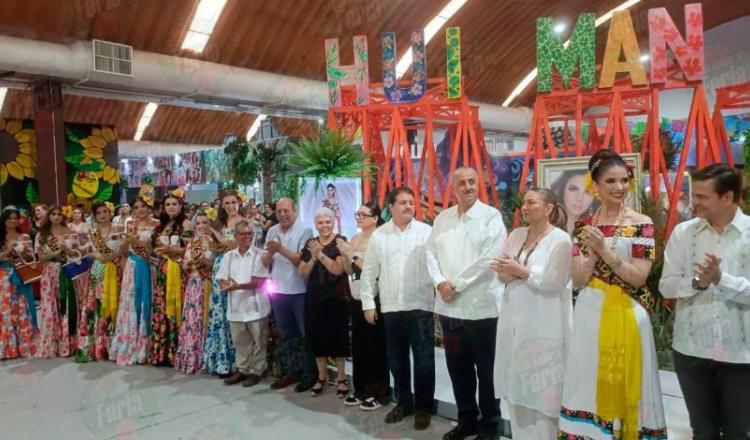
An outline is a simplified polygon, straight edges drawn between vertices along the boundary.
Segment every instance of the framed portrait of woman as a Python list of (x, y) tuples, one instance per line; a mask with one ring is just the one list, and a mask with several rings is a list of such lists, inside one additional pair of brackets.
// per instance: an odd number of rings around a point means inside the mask
[[(568, 232), (572, 234), (575, 224), (578, 220), (591, 215), (599, 208), (599, 202), (585, 190), (585, 176), (588, 171), (589, 156), (582, 157), (547, 159), (539, 160), (537, 164), (537, 185), (551, 190), (556, 194), (558, 202), (564, 207), (568, 218)], [(635, 191), (629, 193), (627, 200), (628, 206), (637, 211), (641, 210), (639, 197), (641, 181), (641, 166), (639, 153), (626, 153), (621, 155), (626, 162), (634, 167), (634, 179), (636, 184)]]

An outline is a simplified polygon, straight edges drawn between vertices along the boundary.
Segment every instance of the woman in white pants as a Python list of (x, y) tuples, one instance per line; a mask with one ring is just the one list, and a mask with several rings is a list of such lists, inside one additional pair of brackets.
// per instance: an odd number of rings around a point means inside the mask
[(509, 407), (513, 439), (546, 440), (556, 438), (566, 355), (572, 324), (572, 295), (570, 277), (572, 242), (566, 230), (566, 215), (552, 191), (542, 188), (532, 188), (526, 192), (521, 210), (528, 226), (515, 229), (503, 245), (503, 255), (492, 263), (492, 267), (506, 287), (501, 306), (497, 337), (495, 365), (495, 395), (506, 400)]

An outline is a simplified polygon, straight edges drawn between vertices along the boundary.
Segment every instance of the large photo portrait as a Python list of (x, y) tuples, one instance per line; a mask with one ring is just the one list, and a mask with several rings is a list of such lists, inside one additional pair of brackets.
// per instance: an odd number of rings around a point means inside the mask
[[(556, 194), (558, 202), (564, 207), (568, 218), (567, 231), (572, 234), (576, 221), (591, 215), (599, 208), (599, 202), (585, 190), (585, 176), (588, 171), (589, 156), (583, 157), (547, 159), (539, 160), (536, 169), (538, 186), (550, 189)], [(635, 191), (630, 193), (627, 200), (628, 206), (637, 211), (641, 210), (639, 197), (641, 180), (641, 173), (640, 154), (636, 153), (620, 154), (626, 162), (634, 167), (634, 177), (636, 184)]]
[(314, 178), (303, 178), (304, 182), (300, 182), (300, 187), (305, 189), (300, 197), (299, 212), (300, 217), (304, 224), (315, 231), (314, 215), (319, 208), (324, 207), (331, 209), (335, 218), (334, 233), (342, 235), (349, 239), (357, 233), (357, 227), (354, 215), (356, 211), (362, 203), (361, 190), (361, 179), (355, 178), (340, 178), (333, 180), (322, 180), (316, 189)]

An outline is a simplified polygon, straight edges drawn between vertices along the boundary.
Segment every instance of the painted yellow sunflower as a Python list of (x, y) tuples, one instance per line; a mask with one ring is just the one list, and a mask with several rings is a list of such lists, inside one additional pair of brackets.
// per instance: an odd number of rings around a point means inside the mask
[(116, 132), (110, 127), (103, 126), (101, 129), (97, 128), (93, 128), (91, 134), (87, 137), (80, 140), (80, 144), (84, 147), (84, 153), (88, 158), (95, 159), (102, 159), (104, 156), (104, 149), (112, 142), (116, 141), (117, 137)]
[(28, 128), (23, 128), (22, 121), (18, 119), (5, 120), (0, 118), (0, 185), (5, 184), (9, 175), (19, 180), (26, 178), (34, 178), (36, 174), (37, 162), (37, 148), (36, 137), (34, 129)]

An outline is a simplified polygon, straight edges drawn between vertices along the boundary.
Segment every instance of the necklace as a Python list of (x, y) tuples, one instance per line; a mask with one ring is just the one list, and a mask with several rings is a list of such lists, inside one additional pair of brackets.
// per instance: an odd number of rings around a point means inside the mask
[[(618, 238), (620, 234), (620, 230), (623, 225), (626, 212), (626, 207), (624, 203), (621, 205), (617, 220), (615, 227), (615, 231), (609, 246), (612, 251), (616, 253), (616, 245)], [(592, 218), (591, 225), (596, 228), (598, 223), (598, 219), (601, 211), (601, 206), (596, 212)]]
[[(526, 255), (524, 260), (523, 265), (526, 266), (531, 255), (535, 250), (541, 240), (554, 228), (550, 225), (547, 229), (536, 238)], [(519, 250), (516, 256), (516, 260), (519, 260), (524, 250), (526, 249), (528, 241), (528, 228), (527, 233), (526, 239)]]

